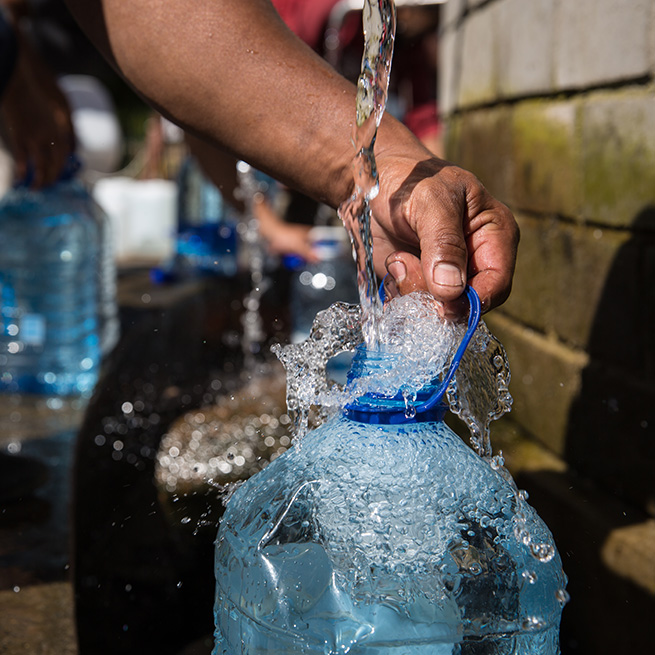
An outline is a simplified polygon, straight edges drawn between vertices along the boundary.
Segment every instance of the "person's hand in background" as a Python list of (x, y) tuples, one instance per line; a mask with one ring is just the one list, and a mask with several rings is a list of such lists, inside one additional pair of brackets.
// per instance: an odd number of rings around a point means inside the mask
[(24, 181), (29, 175), (31, 187), (40, 187), (52, 184), (61, 173), (68, 157), (73, 152), (75, 141), (69, 105), (47, 65), (32, 49), (28, 41), (20, 32), (14, 22), (18, 44), (17, 59), (3, 95), (0, 99), (0, 122), (7, 145), (13, 157), (15, 166), (14, 176), (17, 181)]

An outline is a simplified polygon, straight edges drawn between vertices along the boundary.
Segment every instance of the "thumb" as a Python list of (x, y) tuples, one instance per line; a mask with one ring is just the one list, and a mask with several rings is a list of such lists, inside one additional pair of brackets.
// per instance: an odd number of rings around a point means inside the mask
[(422, 225), (421, 229), (417, 230), (420, 244), (422, 270), (428, 289), (435, 299), (445, 302), (456, 300), (464, 291), (467, 283), (467, 269), (468, 255), (461, 220), (451, 215), (446, 217), (442, 216), (438, 218), (430, 220), (428, 226)]

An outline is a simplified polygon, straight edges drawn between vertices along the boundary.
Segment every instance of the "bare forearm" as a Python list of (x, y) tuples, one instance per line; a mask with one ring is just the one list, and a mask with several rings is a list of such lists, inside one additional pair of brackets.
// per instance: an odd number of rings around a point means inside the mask
[[(335, 204), (346, 198), (353, 183), (349, 165), (353, 152), (350, 140), (354, 115), (354, 87), (344, 80), (289, 31), (267, 0), (188, 0), (179, 2), (155, 0), (68, 0), (71, 8), (87, 32), (129, 81), (158, 109), (188, 130), (230, 150), (262, 169), (315, 196)], [(105, 21), (98, 21), (99, 3), (104, 12)]]
[[(286, 28), (268, 0), (67, 0), (85, 31), (125, 76), (156, 108), (190, 132), (228, 150), (297, 189), (336, 206), (350, 195), (353, 185), (351, 136), (355, 112), (355, 90)], [(474, 176), (431, 155), (400, 123), (385, 115), (377, 137), (376, 152), (381, 191), (375, 201), (372, 229), (376, 267), (384, 275), (385, 263), (392, 261), (409, 273), (418, 267), (428, 288), (439, 301), (450, 302), (460, 297), (467, 282), (472, 281), (487, 309), (503, 302), (510, 290), (519, 232), (509, 210), (490, 196)]]

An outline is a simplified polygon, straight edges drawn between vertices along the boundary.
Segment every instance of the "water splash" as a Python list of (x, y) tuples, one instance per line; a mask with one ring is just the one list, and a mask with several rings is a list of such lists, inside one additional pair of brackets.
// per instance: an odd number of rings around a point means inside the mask
[(245, 206), (240, 232), (243, 243), (248, 252), (247, 258), (251, 279), (251, 289), (243, 301), (244, 311), (241, 320), (243, 328), (242, 339), (242, 348), (244, 355), (244, 369), (251, 370), (255, 365), (255, 355), (261, 350), (261, 346), (265, 338), (265, 333), (260, 312), (262, 294), (270, 287), (271, 281), (264, 275), (265, 255), (265, 246), (259, 230), (259, 225), (254, 213), (253, 205), (258, 194), (262, 193), (261, 185), (256, 179), (254, 171), (250, 165), (241, 160), (237, 164), (237, 176), (239, 184), (239, 194)]
[(374, 152), (377, 131), (386, 107), (389, 77), (394, 46), (396, 22), (395, 3), (391, 0), (366, 0), (363, 9), (363, 19), (365, 43), (362, 65), (357, 87), (356, 116), (353, 139), (356, 154), (353, 160), (353, 169), (355, 193), (339, 207), (339, 214), (350, 236), (356, 258), (364, 338), (369, 348), (377, 344), (377, 324), (381, 311), (381, 303), (377, 291), (378, 284), (373, 265), (372, 250), (370, 201), (376, 197), (379, 191), (379, 183)]
[(454, 379), (447, 392), (450, 410), (461, 418), (470, 431), (472, 445), (480, 456), (487, 458), (493, 456), (490, 438), (490, 423), (511, 410), (512, 398), (509, 392), (510, 370), (506, 353), (502, 345), (488, 329), (484, 322), (480, 322), (472, 340), (465, 352)]
[(278, 344), (273, 345), (271, 351), (279, 357), (287, 372), (287, 390), (286, 394), (287, 410), (292, 418), (292, 433), (297, 443), (307, 433), (310, 420), (310, 412), (314, 407), (315, 415), (311, 418), (314, 426), (320, 424), (339, 407), (343, 404), (342, 387), (327, 377), (327, 364), (331, 358), (343, 352), (352, 352), (362, 340), (361, 321), (361, 311), (360, 306), (339, 302), (318, 313), (314, 321), (310, 336), (303, 342), (282, 347)]

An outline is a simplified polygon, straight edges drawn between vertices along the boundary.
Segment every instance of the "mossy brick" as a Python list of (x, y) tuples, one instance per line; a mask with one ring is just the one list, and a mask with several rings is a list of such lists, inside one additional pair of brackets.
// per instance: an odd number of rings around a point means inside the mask
[(502, 97), (509, 98), (548, 93), (553, 90), (553, 81), (552, 58), (554, 30), (553, 26), (555, 7), (552, 0), (505, 0), (499, 3), (499, 37), (497, 42), (498, 54), (498, 88)]
[(583, 211), (585, 218), (615, 226), (631, 226), (637, 215), (649, 206), (655, 206), (655, 92), (651, 89), (647, 92), (623, 90), (612, 93), (594, 94), (587, 98), (582, 109), (583, 191)]
[(625, 325), (638, 321), (641, 312), (638, 291), (639, 264), (634, 255), (634, 234), (583, 226), (561, 221), (555, 218), (527, 216), (517, 213), (516, 217), (521, 229), (521, 237), (512, 292), (504, 308), (505, 312), (518, 320), (579, 349), (593, 348), (596, 355), (608, 362), (620, 362), (624, 365), (639, 366), (643, 355), (642, 345), (633, 339), (624, 339)]
[(528, 433), (555, 453), (561, 455), (565, 449), (570, 408), (579, 391), (581, 374), (588, 360), (584, 354), (567, 348), (529, 329), (496, 311), (485, 318), (490, 329), (499, 339), (506, 349), (512, 373), (510, 391), (514, 399), (512, 416)]
[(461, 108), (492, 102), (498, 98), (497, 85), (497, 67), (496, 46), (498, 35), (496, 29), (496, 21), (495, 17), (497, 3), (483, 6), (480, 10), (466, 16), (462, 28), (462, 59), (461, 57), (457, 106)]
[(556, 47), (553, 52), (556, 88), (562, 90), (588, 88), (646, 77), (650, 72), (649, 32), (651, 23), (652, 0), (561, 0), (557, 5), (556, 24)]
[(448, 117), (443, 124), (443, 141), (445, 154), (445, 158), (449, 161), (457, 163), (460, 159), (459, 150), (460, 152), (460, 140), (462, 119), (460, 115), (454, 115)]
[(459, 165), (476, 174), (493, 195), (503, 202), (511, 204), (512, 200), (511, 193), (513, 186), (513, 156), (511, 118), (511, 109), (501, 106), (494, 108), (465, 112), (458, 116), (455, 128), (448, 138), (446, 145), (449, 158)]
[(581, 144), (577, 126), (578, 120), (578, 104), (575, 100), (567, 101), (538, 100), (522, 102), (515, 106), (512, 124), (515, 166), (514, 185), (514, 196), (517, 208), (529, 211), (555, 213), (570, 217), (578, 217), (582, 202)]

